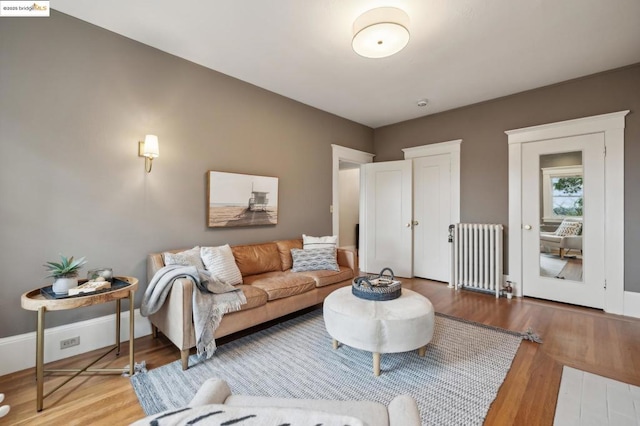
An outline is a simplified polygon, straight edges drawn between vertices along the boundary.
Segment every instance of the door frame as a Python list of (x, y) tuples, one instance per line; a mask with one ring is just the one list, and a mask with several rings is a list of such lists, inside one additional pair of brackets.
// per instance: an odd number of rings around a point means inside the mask
[(344, 161), (352, 163), (361, 164), (371, 163), (376, 155), (335, 144), (331, 144), (332, 148), (332, 204), (330, 210), (332, 214), (332, 235), (338, 236), (338, 245), (340, 244), (339, 239), (339, 198), (339, 165), (340, 161)]
[(624, 139), (625, 117), (630, 111), (629, 110), (612, 113), (505, 131), (508, 136), (509, 162), (509, 218), (508, 279), (515, 283), (516, 295), (522, 296), (522, 226), (522, 144), (552, 139), (595, 133), (603, 133), (605, 144), (605, 209), (605, 280), (604, 311), (616, 314), (624, 314)]
[(451, 214), (452, 222), (456, 223), (460, 222), (460, 156), (462, 139), (458, 139), (449, 141), (402, 149), (404, 156), (404, 160), (409, 159), (446, 154), (450, 154), (451, 158)]

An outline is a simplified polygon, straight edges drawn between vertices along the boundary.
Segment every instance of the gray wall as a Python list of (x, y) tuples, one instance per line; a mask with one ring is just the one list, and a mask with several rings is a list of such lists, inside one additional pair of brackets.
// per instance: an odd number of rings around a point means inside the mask
[(640, 263), (637, 259), (640, 248), (640, 171), (640, 122), (640, 64), (631, 66), (462, 108), (376, 129), (374, 133), (374, 150), (376, 161), (395, 160), (404, 158), (400, 149), (456, 139), (463, 139), (461, 150), (461, 220), (465, 222), (494, 223), (508, 224), (508, 151), (506, 130), (625, 110), (632, 110), (626, 118), (625, 147), (625, 291), (640, 292)]
[[(43, 262), (56, 259), (59, 253), (87, 257), (88, 264), (81, 273), (98, 266), (112, 266), (116, 274), (136, 276), (143, 284), (136, 298), (138, 306), (145, 286), (145, 259), (148, 252), (199, 245), (240, 244), (331, 233), (332, 143), (372, 152), (373, 130), (307, 106), (170, 55), (55, 11), (50, 18), (3, 18), (0, 27), (0, 248), (0, 338), (35, 330), (35, 313), (20, 309), (20, 294), (46, 284)], [(245, 173), (279, 177), (279, 222), (277, 226), (225, 229), (206, 228), (206, 170)], [(99, 306), (48, 315), (47, 327), (113, 313), (113, 306)], [(147, 132), (159, 135), (160, 157), (155, 161), (151, 175), (143, 171), (143, 159), (137, 157), (137, 143)]]

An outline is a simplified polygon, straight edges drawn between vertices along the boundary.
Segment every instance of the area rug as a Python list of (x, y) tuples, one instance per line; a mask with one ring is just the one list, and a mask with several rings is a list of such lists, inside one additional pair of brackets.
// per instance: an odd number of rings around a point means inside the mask
[(567, 264), (567, 261), (556, 256), (543, 254), (540, 254), (540, 275), (544, 277), (559, 277), (562, 271)]
[(394, 354), (383, 354), (381, 358), (381, 376), (375, 377), (372, 372), (372, 354), (343, 345), (336, 350), (332, 350), (332, 339), (325, 330), (321, 310), (317, 310), (221, 346), (209, 361), (199, 361), (195, 355), (190, 357), (190, 368), (183, 372), (179, 361), (132, 376), (131, 382), (142, 406), (147, 415), (186, 405), (206, 378), (217, 377), (226, 380), (234, 394), (303, 398), (347, 400), (374, 400), (387, 405), (396, 395), (408, 394), (416, 398), (424, 425), (481, 425), (511, 365), (522, 338), (519, 334), (441, 315), (436, 316), (435, 331), (425, 357), (419, 357), (416, 351)]

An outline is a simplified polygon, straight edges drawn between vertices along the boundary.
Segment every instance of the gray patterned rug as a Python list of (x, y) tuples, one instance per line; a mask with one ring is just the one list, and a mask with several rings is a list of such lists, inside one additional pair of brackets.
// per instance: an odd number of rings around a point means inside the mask
[(418, 357), (417, 351), (382, 355), (381, 376), (375, 377), (372, 372), (372, 354), (342, 345), (338, 350), (333, 350), (330, 337), (325, 330), (321, 310), (317, 310), (221, 346), (211, 360), (199, 362), (195, 355), (191, 356), (189, 369), (183, 372), (179, 361), (133, 376), (131, 382), (142, 406), (147, 415), (186, 405), (206, 378), (218, 377), (226, 380), (234, 393), (266, 396), (347, 400), (374, 400), (386, 404), (398, 394), (409, 394), (416, 398), (424, 425), (481, 425), (509, 369), (522, 339), (518, 334), (437, 314), (434, 338), (428, 346), (426, 357)]

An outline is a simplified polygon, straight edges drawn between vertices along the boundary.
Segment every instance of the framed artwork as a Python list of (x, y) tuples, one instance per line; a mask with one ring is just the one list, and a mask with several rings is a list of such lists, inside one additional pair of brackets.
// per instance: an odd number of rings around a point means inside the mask
[(208, 207), (207, 222), (208, 227), (231, 227), (277, 225), (278, 217), (278, 178), (243, 174), (209, 171), (208, 175), (207, 202)]

